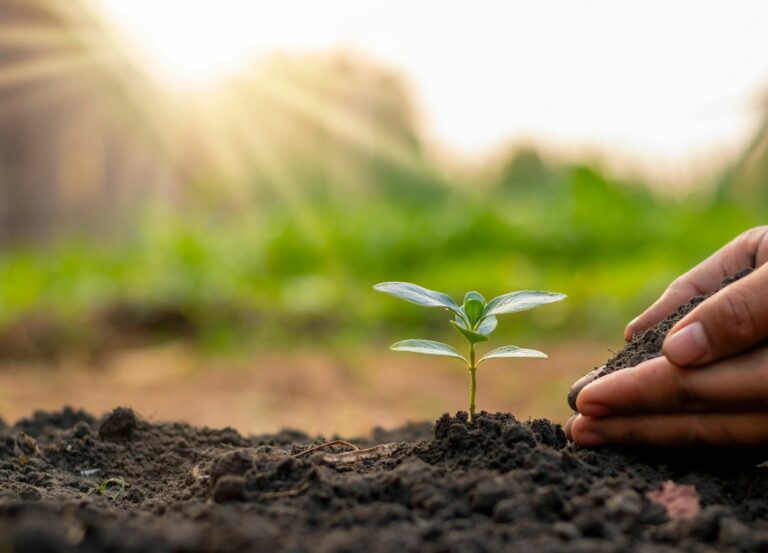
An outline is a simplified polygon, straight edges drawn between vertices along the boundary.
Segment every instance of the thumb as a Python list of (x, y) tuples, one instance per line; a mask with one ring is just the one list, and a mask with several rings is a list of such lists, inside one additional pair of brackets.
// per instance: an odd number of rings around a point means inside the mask
[(662, 351), (669, 361), (679, 366), (700, 365), (743, 351), (768, 337), (768, 264), (747, 276), (724, 288), (703, 302), (674, 326), (664, 341)]

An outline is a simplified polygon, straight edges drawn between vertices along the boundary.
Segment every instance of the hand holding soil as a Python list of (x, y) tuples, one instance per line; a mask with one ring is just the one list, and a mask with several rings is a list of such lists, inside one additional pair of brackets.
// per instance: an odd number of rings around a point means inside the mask
[[(659, 300), (627, 326), (625, 337), (631, 344), (605, 367), (592, 372), (574, 384), (569, 399), (577, 412), (566, 425), (569, 438), (579, 445), (596, 446), (610, 443), (667, 446), (705, 445), (765, 445), (768, 441), (768, 311), (768, 227), (758, 227), (741, 235), (696, 267), (673, 282)], [(633, 359), (628, 351), (647, 349), (645, 356)], [(736, 274), (735, 280), (727, 277)]]

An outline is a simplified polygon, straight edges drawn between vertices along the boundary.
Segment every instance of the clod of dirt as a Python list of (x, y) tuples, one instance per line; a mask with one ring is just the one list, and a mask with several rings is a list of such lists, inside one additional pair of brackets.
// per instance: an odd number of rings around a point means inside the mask
[(221, 477), (216, 483), (213, 489), (212, 498), (216, 503), (222, 503), (232, 501), (244, 501), (246, 497), (246, 488), (247, 482), (245, 477), (227, 474)]
[(99, 436), (104, 440), (125, 440), (130, 439), (133, 432), (137, 426), (137, 418), (133, 410), (126, 408), (116, 408), (103, 419), (99, 427)]
[(26, 433), (20, 430), (15, 437), (15, 453), (20, 456), (37, 456), (41, 454), (41, 452), (36, 440)]
[[(695, 296), (688, 302), (679, 306), (676, 311), (657, 324), (642, 332), (635, 334), (625, 347), (611, 358), (601, 367), (596, 368), (574, 384), (568, 394), (568, 402), (572, 409), (576, 411), (576, 399), (580, 391), (588, 384), (595, 380), (615, 371), (636, 366), (645, 361), (662, 355), (662, 345), (668, 333), (675, 325), (679, 321), (706, 299), (715, 293), (704, 296)], [(733, 275), (722, 280), (721, 289), (753, 272), (753, 268), (744, 268)]]
[(255, 461), (254, 456), (248, 451), (244, 449), (237, 449), (224, 453), (215, 459), (211, 471), (211, 483), (215, 485), (221, 477), (231, 475), (241, 476), (254, 467)]

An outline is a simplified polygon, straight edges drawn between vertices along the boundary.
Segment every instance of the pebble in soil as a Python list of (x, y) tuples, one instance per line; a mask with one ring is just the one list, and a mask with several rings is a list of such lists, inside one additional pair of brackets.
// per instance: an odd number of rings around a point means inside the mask
[[(375, 432), (371, 438), (352, 441), (363, 448), (386, 441), (398, 444), (394, 451), (374, 459), (338, 464), (331, 448), (307, 456), (295, 456), (325, 440), (294, 431), (245, 438), (232, 429), (215, 430), (179, 424), (152, 424), (125, 409), (116, 410), (99, 420), (86, 413), (69, 409), (56, 413), (41, 413), (0, 430), (0, 551), (159, 551), (392, 552), (590, 551), (759, 551), (768, 549), (768, 479), (754, 459), (731, 455), (718, 460), (659, 453), (643, 458), (630, 451), (605, 449), (594, 451), (567, 445), (561, 426), (542, 420), (519, 422), (512, 415), (480, 413), (471, 423), (464, 412), (440, 417), (434, 425), (416, 424), (400, 429)], [(701, 513), (693, 520), (668, 520), (663, 507), (650, 502), (644, 494), (668, 480), (695, 485), (703, 503)], [(123, 478), (129, 485), (123, 494), (98, 494), (99, 483), (109, 478)], [(16, 443), (21, 431), (37, 444), (30, 454), (20, 455)]]

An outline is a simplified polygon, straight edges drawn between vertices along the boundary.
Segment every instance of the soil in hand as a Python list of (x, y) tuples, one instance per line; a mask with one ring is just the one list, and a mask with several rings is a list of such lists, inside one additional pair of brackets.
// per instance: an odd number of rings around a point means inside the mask
[[(759, 551), (768, 549), (768, 479), (757, 458), (742, 455), (710, 456), (655, 453), (653, 458), (617, 450), (586, 450), (567, 444), (561, 427), (546, 420), (519, 422), (512, 415), (481, 413), (470, 423), (465, 413), (442, 417), (433, 424), (415, 424), (391, 431), (376, 430), (371, 437), (325, 446), (329, 441), (294, 431), (245, 438), (233, 429), (214, 430), (179, 424), (155, 424), (141, 419), (128, 409), (117, 409), (101, 419), (70, 409), (55, 413), (40, 413), (9, 426), (0, 424), (0, 551), (130, 551), (409, 552), (578, 551), (601, 552), (652, 551)], [(702, 508), (677, 510), (692, 515), (671, 521), (664, 506), (647, 498), (675, 495), (670, 481), (685, 486), (686, 496), (697, 498)]]
[[(568, 394), (568, 401), (572, 409), (576, 410), (576, 398), (578, 394), (587, 384), (606, 375), (622, 369), (634, 367), (643, 362), (662, 355), (662, 345), (668, 333), (675, 325), (679, 321), (694, 309), (698, 305), (713, 294), (695, 296), (686, 303), (679, 306), (677, 310), (655, 325), (642, 332), (635, 334), (625, 347), (608, 360), (606, 364), (593, 370), (577, 382)], [(753, 272), (751, 268), (745, 268), (722, 281), (721, 289)]]

